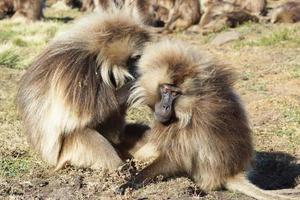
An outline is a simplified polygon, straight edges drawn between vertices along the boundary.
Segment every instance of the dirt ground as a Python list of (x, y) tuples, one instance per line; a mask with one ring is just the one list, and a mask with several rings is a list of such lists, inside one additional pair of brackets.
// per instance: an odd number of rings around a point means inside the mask
[[(160, 176), (149, 185), (135, 191), (129, 191), (123, 196), (115, 195), (114, 190), (130, 176), (142, 168), (145, 164), (138, 163), (137, 169), (129, 167), (122, 170), (111, 172), (104, 170), (77, 169), (70, 167), (54, 173), (29, 146), (24, 135), (21, 123), (15, 107), (14, 101), (19, 79), (29, 63), (37, 54), (58, 31), (67, 29), (71, 24), (70, 20), (81, 16), (82, 14), (75, 10), (56, 10), (46, 7), (46, 21), (33, 24), (25, 24), (21, 22), (8, 20), (0, 21), (0, 199), (223, 199), (233, 199), (250, 200), (251, 198), (241, 194), (224, 191), (219, 191), (204, 193), (188, 178), (176, 177), (166, 179)], [(181, 39), (208, 51), (218, 59), (232, 66), (238, 74), (238, 80), (235, 87), (244, 103), (251, 122), (256, 151), (254, 170), (248, 178), (261, 188), (270, 189), (295, 188), (300, 189), (300, 24), (285, 25), (259, 24), (247, 23), (235, 29), (243, 38), (220, 46), (211, 45), (211, 41), (220, 33), (216, 33), (205, 36), (189, 33), (173, 33), (170, 37)], [(142, 122), (149, 123), (152, 117), (145, 109), (130, 109), (127, 118), (131, 122)], [(224, 28), (223, 32), (229, 31)]]

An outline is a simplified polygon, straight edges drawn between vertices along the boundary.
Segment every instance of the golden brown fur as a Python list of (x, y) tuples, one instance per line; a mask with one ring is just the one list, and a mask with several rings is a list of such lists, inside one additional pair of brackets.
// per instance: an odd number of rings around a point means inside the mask
[(234, 2), (236, 1), (224, 0), (202, 0), (202, 7), (203, 13), (198, 27), (194, 27), (194, 31), (207, 32), (214, 32), (219, 31), (226, 26), (229, 27), (234, 27), (247, 21), (252, 21), (256, 22), (260, 19), (253, 13), (251, 11), (244, 8), (248, 5), (247, 2), (249, 1), (241, 1), (245, 4), (239, 5), (240, 1)]
[(93, 4), (94, 4), (96, 10), (103, 11), (105, 11), (109, 9), (116, 8), (121, 8), (124, 4), (125, 0), (93, 0)]
[(83, 3), (82, 11), (91, 11), (95, 9), (96, 11), (103, 12), (116, 9), (126, 9), (130, 12), (133, 17), (138, 18), (146, 25), (157, 27), (159, 26), (163, 26), (162, 21), (166, 14), (167, 16), (168, 11), (167, 9), (162, 7), (155, 3), (157, 1), (155, 0), (85, 0)]
[(44, 0), (4, 0), (0, 2), (0, 19), (4, 18), (6, 16), (23, 17), (31, 21), (33, 21), (40, 20), (43, 16), (43, 14)]
[(132, 15), (140, 19), (144, 24), (155, 27), (162, 26), (161, 24), (162, 22), (159, 14), (161, 13), (159, 12), (165, 11), (162, 7), (156, 4), (155, 3), (156, 0), (125, 0), (124, 8), (125, 7), (131, 10)]
[(117, 11), (109, 13), (95, 14), (82, 20), (71, 30), (61, 35), (51, 42), (41, 54), (34, 60), (21, 80), (17, 98), (17, 102), (25, 127), (25, 131), (31, 146), (38, 151), (49, 164), (60, 168), (67, 162), (76, 166), (91, 167), (97, 168), (102, 167), (113, 169), (120, 164), (121, 160), (111, 145), (119, 142), (119, 134), (123, 131), (125, 124), (124, 117), (126, 108), (120, 99), (123, 95), (119, 97), (118, 93), (129, 79), (134, 77), (129, 73), (132, 59), (141, 54), (144, 44), (150, 40), (150, 35), (137, 21), (124, 11)]
[[(154, 110), (154, 106), (160, 99), (158, 87), (162, 84), (168, 84), (181, 89), (181, 95), (174, 104), (175, 121), (165, 124), (155, 121), (151, 127), (150, 133), (146, 133), (148, 143), (138, 149), (146, 148), (156, 153), (156, 159), (125, 185), (121, 186), (121, 190), (129, 186), (140, 187), (159, 174), (166, 176), (181, 174), (185, 174), (193, 180), (203, 190), (208, 191), (225, 187), (230, 190), (239, 191), (259, 199), (288, 199), (281, 196), (277, 196), (257, 188), (248, 182), (245, 176), (253, 155), (253, 147), (250, 128), (247, 117), (239, 98), (233, 88), (234, 78), (232, 72), (224, 65), (214, 61), (206, 54), (190, 47), (186, 44), (174, 41), (164, 41), (147, 47), (139, 63), (140, 78), (135, 86), (130, 100), (138, 104), (145, 104)], [(133, 150), (134, 155), (140, 150)]]
[[(215, 4), (222, 4), (226, 6), (230, 5), (233, 7), (246, 11), (250, 13), (259, 15), (264, 13), (266, 9), (267, 3), (267, 1), (265, 0), (200, 0), (202, 10), (205, 10), (206, 7)], [(228, 8), (224, 8), (224, 10), (228, 10)]]
[(265, 0), (233, 0), (233, 3), (239, 6), (243, 9), (244, 9), (249, 12), (256, 15), (260, 15), (265, 13), (266, 11), (267, 1)]
[(274, 23), (295, 23), (300, 21), (300, 2), (292, 1), (286, 3), (281, 5), (274, 9), (271, 16), (271, 22)]
[(85, 12), (83, 11), (87, 11), (89, 12), (94, 10), (95, 6), (93, 2), (93, 0), (82, 0), (82, 8), (81, 6), (80, 11), (81, 11)]
[(15, 12), (14, 4), (13, 0), (2, 0), (4, 1), (0, 1), (0, 19), (2, 19), (6, 17), (11, 17)]
[(163, 30), (170, 31), (172, 31), (176, 29), (181, 30), (185, 30), (194, 24), (196, 24), (199, 22), (201, 14), (200, 13), (200, 5), (199, 0), (188, 0), (190, 1), (182, 0), (157, 0), (157, 4), (169, 10), (167, 19), (165, 22), (165, 26)]

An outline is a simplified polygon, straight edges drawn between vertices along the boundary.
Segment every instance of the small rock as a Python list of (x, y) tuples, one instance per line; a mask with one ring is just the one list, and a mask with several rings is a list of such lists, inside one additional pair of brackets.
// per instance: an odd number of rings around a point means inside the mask
[(38, 184), (40, 188), (41, 187), (44, 187), (48, 185), (50, 183), (47, 181), (42, 181)]
[(229, 31), (227, 32), (221, 33), (216, 36), (211, 42), (212, 45), (222, 45), (229, 42), (241, 39), (242, 37), (240, 33), (236, 31)]

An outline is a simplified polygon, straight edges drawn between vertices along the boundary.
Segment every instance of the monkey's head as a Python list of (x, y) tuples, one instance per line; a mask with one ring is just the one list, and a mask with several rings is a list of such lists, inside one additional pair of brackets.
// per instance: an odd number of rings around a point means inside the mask
[(6, 15), (10, 16), (14, 14), (14, 6), (13, 1), (1, 1), (0, 4), (0, 19), (2, 19), (6, 17)]
[(232, 79), (232, 75), (231, 71), (222, 66), (222, 67), (213, 61), (207, 53), (203, 53), (181, 42), (172, 41), (164, 41), (150, 45), (145, 49), (144, 53), (139, 62), (138, 67), (138, 71), (140, 76), (133, 89), (133, 91), (129, 99), (134, 104), (147, 104), (154, 112), (155, 120), (163, 124), (178, 123), (180, 127), (184, 127), (191, 123), (192, 117), (195, 112), (202, 112), (206, 110), (206, 106), (212, 106), (213, 102), (211, 97), (218, 95), (222, 90), (227, 91), (231, 88)]
[(101, 13), (96, 13), (81, 20), (78, 27), (77, 26), (78, 31), (67, 33), (66, 37), (72, 39), (72, 34), (78, 38), (74, 41), (82, 41), (82, 47), (84, 51), (87, 51), (87, 55), (94, 55), (96, 62), (96, 73), (101, 75), (101, 78), (105, 84), (113, 88), (121, 88), (128, 80), (135, 79), (137, 75), (136, 70), (136, 64), (142, 53), (145, 44), (151, 40), (151, 35), (143, 25), (143, 24), (129, 14), (127, 10), (113, 10)]
[(103, 79), (106, 83), (110, 84), (112, 83), (115, 87), (119, 87), (123, 85), (128, 79), (133, 79), (137, 78), (137, 62), (141, 55), (144, 48), (145, 43), (149, 42), (151, 37), (149, 33), (139, 24), (131, 19), (127, 18), (124, 14), (123, 16), (117, 16), (114, 18), (110, 18), (104, 21), (103, 26), (100, 30), (101, 34), (105, 34), (104, 40), (102, 40), (104, 48), (102, 48), (98, 61), (102, 63), (101, 75)]

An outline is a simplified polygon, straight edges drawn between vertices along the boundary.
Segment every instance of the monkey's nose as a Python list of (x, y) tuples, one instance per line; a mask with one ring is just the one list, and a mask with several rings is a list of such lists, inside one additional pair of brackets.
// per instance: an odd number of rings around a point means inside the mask
[(163, 105), (163, 109), (167, 111), (170, 110), (170, 106), (168, 105)]

